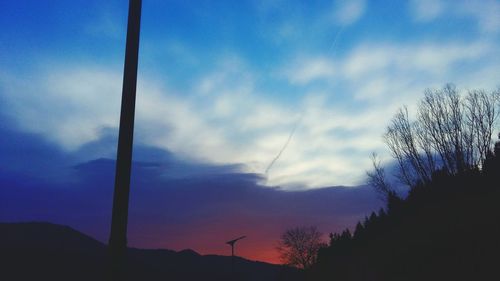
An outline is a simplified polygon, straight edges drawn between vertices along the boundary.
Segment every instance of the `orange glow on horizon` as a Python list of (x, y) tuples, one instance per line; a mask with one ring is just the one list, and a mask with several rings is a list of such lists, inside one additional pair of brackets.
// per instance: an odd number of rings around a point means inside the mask
[(276, 264), (282, 264), (279, 257), (279, 254), (276, 249), (277, 240), (279, 236), (278, 234), (274, 240), (274, 235), (269, 238), (265, 236), (262, 229), (260, 231), (247, 231), (242, 234), (226, 235), (220, 233), (231, 233), (220, 229), (217, 231), (214, 230), (205, 232), (202, 240), (192, 233), (200, 233), (196, 231), (188, 233), (184, 233), (176, 235), (168, 235), (167, 233), (161, 241), (157, 241), (149, 235), (141, 235), (142, 237), (138, 239), (131, 238), (131, 246), (142, 248), (156, 248), (169, 249), (179, 251), (186, 249), (191, 249), (202, 255), (214, 255), (231, 256), (231, 247), (224, 242), (228, 241), (242, 235), (248, 236), (235, 244), (235, 255), (239, 257), (254, 261), (258, 261)]
[(134, 232), (134, 228), (130, 228), (129, 237), (130, 245), (134, 247), (145, 248), (157, 248), (169, 249), (179, 251), (186, 249), (191, 249), (203, 255), (218, 255), (231, 256), (231, 247), (225, 243), (232, 239), (245, 235), (247, 237), (239, 241), (235, 244), (235, 255), (249, 260), (265, 262), (275, 264), (281, 264), (276, 248), (282, 229), (278, 224), (268, 222), (265, 226), (260, 222), (261, 227), (254, 227), (260, 223), (256, 222), (257, 221), (249, 222), (247, 217), (245, 222), (228, 224), (227, 221), (235, 221), (230, 218), (226, 217), (219, 220), (210, 222), (205, 224), (187, 225), (183, 225), (183, 229), (177, 228), (176, 229), (160, 227), (156, 225), (142, 225), (139, 232)]
[(324, 239), (326, 243), (328, 233), (345, 229), (345, 225), (353, 225), (356, 218), (350, 216), (345, 220), (336, 219), (319, 221), (273, 216), (265, 217), (233, 212), (229, 214), (223, 214), (218, 217), (207, 217), (194, 223), (164, 224), (160, 225), (155, 222), (148, 224), (143, 221), (137, 221), (137, 225), (130, 224), (129, 231), (129, 245), (137, 248), (164, 249), (179, 251), (186, 249), (191, 249), (202, 255), (216, 255), (231, 256), (231, 247), (225, 243), (240, 236), (247, 236), (235, 244), (235, 255), (249, 260), (265, 262), (275, 264), (282, 264), (279, 253), (276, 248), (281, 235), (285, 230), (298, 225), (308, 225), (303, 223), (308, 220), (311, 225), (316, 225), (324, 234)]

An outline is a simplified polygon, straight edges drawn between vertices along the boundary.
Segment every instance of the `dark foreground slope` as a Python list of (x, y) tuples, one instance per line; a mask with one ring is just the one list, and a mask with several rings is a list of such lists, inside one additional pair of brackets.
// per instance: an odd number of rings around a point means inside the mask
[(334, 236), (329, 247), (321, 251), (318, 263), (311, 273), (312, 280), (368, 280), (372, 281), (413, 280), (500, 280), (500, 167), (497, 154), (496, 164), (485, 167), (483, 171), (475, 170), (465, 172), (459, 175), (435, 175), (431, 184), (412, 187), (408, 198), (402, 199), (394, 197), (389, 201), (388, 208), (379, 212), (358, 225), (353, 235), (346, 231), (341, 235)]
[[(66, 226), (44, 223), (0, 223), (0, 280), (104, 280), (106, 275), (106, 247), (98, 241)], [(129, 263), (127, 267), (129, 280), (181, 280), (185, 281), (194, 280), (231, 280), (231, 257), (219, 256), (203, 256), (193, 251), (187, 250), (182, 251), (129, 249), (128, 254)], [(237, 280), (297, 280), (300, 273), (290, 268), (238, 258), (235, 263), (236, 270), (238, 274)]]

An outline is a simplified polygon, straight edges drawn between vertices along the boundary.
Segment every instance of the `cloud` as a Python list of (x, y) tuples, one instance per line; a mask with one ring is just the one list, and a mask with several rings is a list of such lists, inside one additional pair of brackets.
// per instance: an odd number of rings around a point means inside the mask
[(0, 79), (4, 90), (4, 111), (18, 122), (19, 126), (28, 131), (44, 135), (49, 140), (59, 144), (65, 149), (73, 150), (86, 143), (98, 139), (100, 130), (105, 127), (115, 127), (118, 122), (121, 90), (121, 76), (119, 72), (110, 69), (93, 66), (79, 67), (63, 65), (37, 72), (32, 78), (29, 84), (22, 78), (4, 74)]
[[(274, 244), (281, 233), (288, 228), (300, 225), (315, 225), (326, 234), (354, 227), (356, 222), (381, 206), (381, 202), (370, 187), (327, 187), (310, 191), (293, 191), (262, 186), (262, 175), (240, 172), (240, 167), (233, 165), (210, 165), (186, 161), (163, 149), (136, 144), (134, 151), (129, 216), (128, 240), (131, 247), (182, 249), (190, 248), (202, 253), (227, 255), (227, 246), (223, 242), (242, 233), (248, 236), (248, 242), (240, 245), (239, 254), (247, 258), (279, 263)], [(89, 154), (108, 146), (107, 139), (117, 137), (112, 131), (100, 140), (88, 144), (76, 151), (63, 151), (53, 144), (47, 143), (42, 136), (23, 133), (11, 128), (0, 127), (1, 136), (0, 142), (0, 221), (46, 221), (69, 225), (104, 242), (108, 240), (115, 166), (115, 161), (109, 158), (87, 159)], [(29, 162), (30, 170), (21, 167)], [(18, 147), (19, 142), (23, 144), (22, 151)]]
[(438, 42), (400, 43), (362, 43), (355, 47), (341, 59), (329, 58), (305, 57), (295, 62), (293, 67), (287, 66), (283, 71), (291, 85), (296, 83), (307, 84), (319, 80), (329, 81), (341, 79), (346, 79), (355, 82), (368, 78), (364, 83), (372, 83), (379, 86), (391, 84), (382, 80), (372, 81), (371, 77), (378, 79), (384, 77), (390, 78), (390, 75), (402, 74), (410, 78), (412, 74), (420, 73), (420, 75), (442, 77), (460, 67), (466, 66), (470, 63), (484, 60), (494, 54), (495, 49), (489, 41), (478, 41), (476, 42)]
[[(301, 80), (305, 91), (311, 91), (303, 104), (304, 119), (287, 151), (276, 166), (275, 176), (277, 183), (285, 179), (320, 184), (337, 177), (352, 182), (361, 181), (361, 171), (371, 168), (365, 156), (374, 150), (384, 157), (388, 157), (381, 136), (390, 119), (399, 107), (405, 104), (413, 107), (421, 97), (425, 88), (441, 87), (448, 82), (454, 82), (461, 88), (479, 88), (492, 89), (496, 88), (497, 79), (491, 77), (499, 74), (498, 69), (500, 62), (495, 59), (496, 48), (489, 41), (465, 42), (428, 42), (415, 43), (377, 42), (366, 42), (358, 45), (341, 58), (322, 58), (322, 64), (336, 67), (335, 72), (327, 76), (319, 75), (307, 80)], [(291, 85), (297, 85), (297, 77), (302, 77), (303, 71), (318, 60), (316, 56), (307, 57), (302, 55), (300, 59), (295, 62), (294, 67), (285, 66), (283, 71)], [(317, 88), (320, 81), (322, 92), (311, 90)], [(321, 155), (314, 153), (321, 150)], [(299, 159), (309, 159), (304, 162)]]
[(439, 0), (411, 0), (410, 5), (414, 17), (416, 21), (426, 22), (431, 21), (439, 17), (445, 10), (443, 1)]
[(343, 73), (350, 77), (355, 77), (387, 69), (403, 71), (421, 71), (434, 74), (441, 74), (448, 71), (457, 64), (484, 58), (491, 52), (492, 48), (489, 43), (483, 42), (465, 43), (459, 42), (437, 43), (421, 42), (423, 43), (405, 45), (399, 44), (374, 44), (361, 45), (352, 51), (344, 62), (344, 69)]
[(297, 62), (292, 66), (285, 71), (285, 75), (287, 75), (292, 83), (297, 84), (306, 84), (319, 79), (328, 79), (332, 77), (336, 73), (335, 68), (332, 62), (328, 58), (324, 57), (316, 57), (318, 58), (307, 59)]
[[(182, 249), (191, 248), (204, 254), (227, 254), (228, 247), (223, 243), (235, 235), (246, 234), (249, 241), (239, 246), (239, 253), (246, 258), (278, 262), (275, 243), (281, 233), (288, 228), (300, 225), (316, 225), (324, 234), (340, 231), (347, 227), (353, 227), (357, 221), (382, 205), (373, 190), (366, 186), (354, 188), (331, 187), (310, 191), (289, 191), (266, 188), (258, 184), (260, 179), (259, 175), (230, 172), (223, 166), (210, 166), (211, 173), (202, 173), (181, 178), (172, 175), (167, 171), (178, 165), (187, 165), (196, 170), (197, 163), (186, 163), (165, 155), (164, 160), (156, 163), (142, 163), (134, 162), (130, 202), (128, 240), (131, 247)], [(0, 220), (5, 221), (26, 221), (37, 220), (66, 224), (81, 230), (105, 242), (109, 234), (114, 170), (115, 162), (109, 159), (96, 159), (65, 168), (72, 170), (79, 180), (68, 186), (50, 181), (28, 181), (23, 177), (0, 169), (1, 183), (11, 183), (0, 190)], [(165, 154), (160, 149), (154, 153)], [(154, 149), (142, 147), (138, 150)]]
[[(139, 81), (136, 120), (136, 143), (149, 145), (171, 151), (180, 157), (203, 163), (222, 164), (241, 164), (240, 169), (247, 172), (262, 173), (282, 147), (299, 116), (299, 112), (304, 112), (303, 120), (297, 126), (297, 130), (287, 149), (274, 166), (267, 180), (268, 185), (298, 185), (317, 187), (333, 183), (358, 183), (353, 175), (360, 174), (346, 158), (338, 155), (339, 150), (356, 149), (358, 142), (330, 134), (329, 131), (351, 125), (357, 127), (356, 118), (351, 119), (339, 113), (332, 115), (326, 105), (306, 102), (295, 110), (268, 101), (255, 94), (252, 78), (240, 63), (232, 62), (223, 62), (220, 69), (200, 80), (205, 81), (216, 78), (212, 87), (205, 87), (187, 99), (181, 97), (159, 83), (144, 78)], [(7, 81), (9, 90), (5, 97), (9, 106), (7, 112), (27, 131), (37, 133), (68, 151), (76, 151), (85, 145), (100, 139), (103, 128), (118, 128), (118, 116), (120, 75), (106, 68), (76, 66), (72, 68), (52, 69), (48, 73), (36, 74), (41, 80), (34, 80), (30, 87)], [(374, 146), (368, 145), (363, 149), (369, 149)], [(33, 89), (38, 89), (36, 96)]]
[(335, 10), (333, 14), (333, 21), (341, 25), (346, 26), (350, 25), (358, 21), (362, 17), (365, 12), (367, 4), (365, 0), (336, 0), (335, 3)]
[(0, 138), (0, 174), (10, 177), (6, 178), (0, 177), (0, 182), (3, 188), (7, 188), (14, 184), (22, 184), (36, 182), (44, 182), (49, 181), (59, 183), (68, 183), (72, 182), (70, 171), (65, 170), (71, 163), (77, 159), (67, 154), (56, 145), (49, 142), (40, 135), (31, 133), (21, 132), (13, 127), (10, 120), (0, 115), (0, 134), (3, 138)]
[(496, 0), (472, 1), (466, 1), (464, 0), (457, 4), (457, 14), (462, 15), (460, 16), (470, 17), (477, 21), (479, 28), (484, 32), (489, 32), (496, 33), (500, 31), (500, 17), (498, 16), (500, 13), (500, 2)]
[(471, 19), (476, 22), (477, 26), (481, 32), (490, 33), (496, 33), (500, 31), (500, 19), (498, 15), (500, 12), (500, 3), (496, 0), (485, 0), (483, 1), (477, 0), (411, 0), (409, 7), (414, 19), (418, 22), (430, 22), (438, 19), (442, 17), (467, 19)]
[[(369, 155), (373, 150), (384, 156), (384, 146), (380, 136), (396, 109), (404, 104), (414, 105), (426, 87), (440, 87), (447, 82), (455, 82), (460, 87), (492, 89), (496, 87), (499, 61), (494, 59), (496, 50), (492, 42), (483, 40), (474, 42), (449, 41), (437, 42), (432, 41), (399, 43), (393, 42), (366, 42), (358, 44), (340, 58), (336, 57), (297, 55), (297, 60), (284, 64), (278, 72), (285, 78), (277, 82), (286, 84), (283, 88), (271, 90), (260, 87), (263, 76), (251, 68), (243, 58), (233, 54), (222, 57), (214, 66), (191, 79), (189, 88), (178, 88), (143, 74), (138, 83), (135, 142), (169, 151), (182, 159), (213, 165), (235, 165), (237, 171), (264, 175), (265, 169), (282, 148), (296, 123), (297, 128), (287, 147), (268, 173), (265, 183), (269, 186), (282, 186), (290, 189), (319, 187), (338, 184), (357, 185), (365, 181), (364, 170), (370, 168)], [(55, 65), (49, 69), (42, 67), (24, 75), (32, 78), (30, 84), (22, 83), (26, 78), (9, 76), (6, 71), (1, 74), (3, 111), (16, 121), (23, 130), (38, 134), (67, 151), (76, 151), (102, 138), (106, 130), (117, 131), (121, 88), (121, 70), (106, 66), (79, 64)], [(286, 98), (289, 89), (299, 93), (293, 102), (280, 102), (280, 97)], [(110, 155), (110, 148), (98, 150)], [(108, 147), (114, 147), (110, 140)]]

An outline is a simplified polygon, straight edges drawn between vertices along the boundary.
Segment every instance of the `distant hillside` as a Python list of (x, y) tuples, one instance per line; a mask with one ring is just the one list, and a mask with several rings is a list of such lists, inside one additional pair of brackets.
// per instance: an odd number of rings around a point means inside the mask
[[(0, 272), (0, 280), (14, 281), (19, 280), (105, 280), (107, 259), (105, 245), (94, 239), (69, 227), (47, 223), (0, 223), (0, 260), (2, 264)], [(128, 272), (129, 280), (232, 280), (231, 275), (231, 258), (226, 256), (207, 255), (203, 256), (191, 250), (185, 250), (178, 252), (167, 250), (156, 250), (128, 249)], [(272, 280), (298, 280), (300, 273), (296, 270), (282, 266), (246, 260), (238, 257), (236, 263), (237, 280), (261, 281)]]

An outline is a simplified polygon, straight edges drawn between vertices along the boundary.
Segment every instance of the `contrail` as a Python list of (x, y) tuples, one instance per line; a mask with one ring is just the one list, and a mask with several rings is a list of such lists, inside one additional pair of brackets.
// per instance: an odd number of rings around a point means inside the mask
[(341, 27), (338, 31), (328, 51), (328, 53), (331, 53), (333, 50), (338, 40), (338, 39), (343, 31), (344, 29), (344, 27)]
[(294, 126), (287, 140), (279, 152), (273, 159), (267, 167), (265, 171), (265, 175), (267, 176), (269, 172), (269, 171), (275, 163), (280, 157), (284, 151), (287, 147), (291, 140), (303, 116), (302, 114), (300, 117), (294, 125)]

